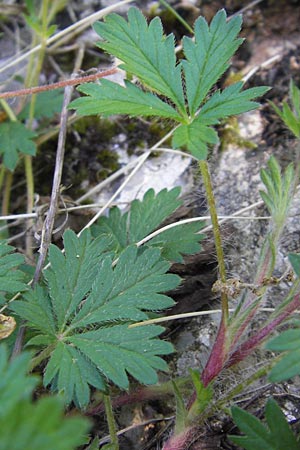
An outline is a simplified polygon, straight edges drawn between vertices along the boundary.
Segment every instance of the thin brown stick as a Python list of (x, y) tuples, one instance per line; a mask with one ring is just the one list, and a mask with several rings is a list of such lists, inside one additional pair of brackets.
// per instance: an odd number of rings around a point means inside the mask
[(40, 253), (33, 279), (33, 286), (38, 282), (43, 268), (51, 240), (54, 224), (55, 216), (57, 211), (60, 192), (60, 185), (61, 181), (64, 157), (65, 149), (65, 144), (67, 128), (68, 110), (68, 106), (70, 102), (73, 90), (73, 85), (68, 84), (65, 88), (64, 98), (61, 116), (56, 157), (55, 169), (53, 181), (50, 205), (44, 224), (42, 234), (42, 238), (39, 253)]
[(119, 70), (116, 66), (114, 68), (98, 72), (94, 74), (84, 76), (61, 81), (47, 85), (17, 90), (8, 92), (0, 93), (0, 97), (1, 99), (16, 97), (29, 95), (61, 88), (64, 88), (68, 86), (74, 86), (85, 83), (91, 82), (104, 77), (111, 75), (115, 73)]
[[(64, 157), (66, 133), (67, 129), (68, 109), (67, 109), (70, 102), (73, 90), (73, 85), (66, 85), (65, 89), (63, 105), (61, 114), (60, 129), (58, 140), (56, 159), (55, 169), (52, 188), (51, 198), (49, 210), (45, 220), (42, 232), (42, 238), (39, 252), (40, 253), (31, 285), (32, 289), (38, 281), (41, 274), (51, 240), (55, 217), (57, 209), (60, 190), (60, 186)], [(23, 324), (18, 331), (12, 355), (12, 358), (19, 354), (21, 350), (25, 332), (25, 327)]]

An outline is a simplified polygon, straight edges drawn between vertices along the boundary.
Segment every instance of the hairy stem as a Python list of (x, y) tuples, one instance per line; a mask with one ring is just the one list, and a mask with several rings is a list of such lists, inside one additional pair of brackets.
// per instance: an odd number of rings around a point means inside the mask
[(113, 412), (111, 399), (110, 395), (104, 395), (103, 398), (106, 416), (111, 442), (114, 446), (114, 450), (119, 450), (119, 445), (117, 433), (116, 425)]
[[(210, 402), (208, 408), (204, 410), (200, 417), (197, 418), (196, 424), (189, 427), (183, 432), (178, 435), (173, 437), (164, 445), (163, 450), (187, 450), (191, 443), (191, 439), (196, 435), (200, 427), (204, 423), (217, 412), (228, 405), (234, 398), (234, 397), (243, 392), (252, 384), (258, 380), (266, 376), (274, 365), (281, 359), (281, 355), (271, 359), (270, 362), (257, 370), (247, 378), (227, 392), (221, 399), (215, 402)], [(226, 408), (226, 412), (229, 413), (228, 408)]]
[[(201, 173), (204, 185), (206, 192), (206, 196), (211, 218), (213, 232), (217, 257), (220, 279), (222, 283), (226, 283), (226, 273), (222, 241), (219, 224), (218, 220), (216, 207), (211, 178), (207, 161), (199, 161), (199, 166)], [(221, 294), (221, 300), (222, 312), (225, 328), (228, 321), (228, 299), (226, 294), (223, 291)]]
[(162, 5), (169, 11), (173, 14), (176, 19), (187, 29), (187, 31), (193, 35), (194, 33), (194, 32), (192, 28), (184, 19), (180, 14), (178, 14), (176, 10), (171, 6), (169, 4), (166, 0), (159, 0)]
[(0, 191), (2, 188), (5, 176), (6, 170), (3, 164), (1, 164), (0, 167)]
[(31, 371), (40, 364), (51, 355), (52, 351), (55, 349), (56, 343), (52, 344), (47, 347), (36, 356), (37, 357), (32, 358), (29, 368), (30, 372)]
[[(7, 170), (6, 170), (3, 165), (3, 170), (1, 170), (1, 176), (3, 176), (3, 179), (1, 179), (1, 186), (4, 178), (5, 177), (4, 191), (3, 195), (2, 210), (2, 215), (7, 215), (9, 211), (9, 206), (10, 200), (11, 190), (13, 179), (13, 173)], [(1, 105), (6, 113), (8, 117), (12, 122), (16, 122), (17, 120), (16, 116), (14, 112), (7, 102), (4, 100), (0, 100)]]
[(7, 169), (5, 179), (3, 196), (2, 207), (1, 211), (2, 215), (7, 215), (9, 211), (9, 207), (10, 201), (11, 190), (13, 178), (13, 173)]
[[(229, 314), (228, 305), (228, 299), (226, 293), (222, 291), (221, 296), (222, 316), (216, 340), (205, 367), (201, 376), (202, 381), (205, 387), (220, 373), (226, 360), (227, 354), (227, 334)], [(221, 235), (218, 220), (215, 201), (209, 169), (207, 161), (199, 161), (199, 166), (203, 180), (204, 185), (206, 192), (206, 196), (211, 218), (212, 226), (214, 237), (218, 263), (220, 279), (222, 283), (226, 284), (226, 273), (222, 243)], [(194, 392), (188, 403), (188, 408), (191, 409), (196, 399), (196, 392)]]
[[(27, 206), (26, 211), (28, 214), (32, 213), (33, 208), (34, 204), (34, 180), (32, 162), (32, 157), (29, 155), (24, 155), (24, 165), (26, 182), (27, 196)], [(30, 238), (27, 242), (26, 248), (26, 252), (28, 256), (32, 257), (32, 249), (31, 240)], [(31, 219), (27, 224), (29, 229), (29, 231), (33, 222)], [(27, 235), (27, 237), (32, 235), (30, 231), (29, 232)]]
[(12, 122), (16, 122), (17, 120), (16, 116), (14, 112), (7, 102), (5, 100), (1, 99), (0, 98), (0, 103), (2, 107), (7, 115), (7, 116)]
[(228, 368), (234, 365), (243, 360), (269, 336), (274, 330), (300, 306), (300, 292), (294, 298), (281, 313), (281, 314), (270, 321), (263, 327), (247, 340), (244, 342), (231, 354), (229, 359), (226, 363), (225, 368)]
[(60, 81), (48, 85), (36, 86), (19, 90), (0, 93), (0, 99), (20, 97), (38, 93), (45, 92), (57, 89), (65, 88), (67, 86), (73, 86), (94, 81), (98, 79), (103, 78), (116, 73), (119, 71), (118, 67), (113, 67), (113, 68), (105, 70), (98, 71), (94, 74), (86, 75), (73, 79), (73, 78)]
[[(124, 394), (122, 394), (114, 399), (112, 405), (114, 409), (119, 408), (125, 405), (130, 405), (134, 403), (139, 403), (144, 402), (150, 400), (157, 400), (174, 394), (174, 390), (173, 386), (172, 381), (168, 381), (158, 385), (148, 386), (140, 388), (136, 388), (132, 391)], [(191, 379), (189, 375), (185, 377), (179, 377), (174, 379), (177, 385), (186, 396), (191, 392)], [(102, 402), (98, 405), (94, 406), (85, 413), (91, 416), (102, 413), (105, 407)]]

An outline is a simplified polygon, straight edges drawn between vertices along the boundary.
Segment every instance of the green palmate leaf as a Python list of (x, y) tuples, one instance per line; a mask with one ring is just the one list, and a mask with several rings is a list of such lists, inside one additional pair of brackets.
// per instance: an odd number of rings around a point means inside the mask
[(52, 20), (58, 11), (62, 9), (66, 3), (66, 0), (60, 0), (52, 2), (51, 1), (52, 5), (47, 6), (46, 29), (45, 27), (44, 18), (40, 17), (38, 6), (38, 3), (30, 0), (26, 0), (26, 12), (29, 14), (24, 14), (24, 18), (26, 22), (30, 29), (34, 30), (37, 35), (44, 39), (48, 38), (56, 31), (57, 27), (56, 25), (49, 25)]
[(97, 22), (94, 27), (95, 31), (100, 35), (103, 41), (99, 42), (98, 46), (120, 59), (123, 62), (122, 67), (127, 71), (137, 76), (141, 82), (156, 92), (168, 97), (178, 108), (181, 113), (185, 114), (184, 97), (181, 76), (181, 67), (176, 62), (174, 37), (171, 33), (168, 37), (164, 36), (161, 22), (159, 18), (155, 18), (148, 25), (144, 16), (137, 8), (130, 8), (128, 12), (128, 22), (118, 15), (114, 14), (107, 16), (104, 23)]
[(53, 311), (50, 304), (48, 295), (45, 289), (37, 285), (33, 291), (31, 290), (24, 294), (22, 301), (16, 301), (12, 303), (11, 308), (21, 317), (28, 321), (32, 327), (42, 333), (33, 339), (38, 342), (41, 346), (43, 342), (46, 346), (51, 341), (55, 342), (56, 338), (55, 334), (56, 330), (56, 322), (53, 315)]
[(232, 414), (234, 421), (240, 429), (246, 436), (229, 436), (232, 441), (239, 446), (247, 450), (280, 450), (284, 449), (295, 450), (299, 450), (299, 443), (290, 428), (282, 411), (275, 401), (272, 398), (268, 400), (266, 407), (265, 414), (268, 427), (263, 424), (259, 419), (245, 411), (237, 407), (232, 407)]
[(201, 123), (201, 120), (197, 117), (193, 122), (187, 125), (182, 125), (177, 128), (173, 134), (172, 145), (174, 148), (185, 147), (190, 151), (193, 156), (199, 160), (204, 160), (207, 158), (208, 148), (208, 144), (217, 144), (219, 140), (216, 131), (206, 125)]
[(288, 104), (284, 103), (283, 106), (283, 110), (282, 114), (283, 114), (282, 118), (286, 124), (298, 139), (300, 138), (300, 118), (297, 118), (291, 109)]
[(183, 432), (184, 432), (188, 425), (187, 415), (188, 415), (187, 409), (185, 405), (183, 397), (175, 381), (172, 381), (173, 389), (176, 405), (176, 416), (174, 433), (177, 435)]
[(89, 426), (88, 421), (84, 418), (74, 417), (68, 418), (64, 418), (63, 413), (63, 404), (60, 398), (42, 398), (37, 403), (23, 402), (19, 402), (16, 408), (8, 413), (4, 418), (0, 419), (1, 434), (0, 437), (0, 450), (4, 450), (8, 449), (13, 450), (42, 450), (74, 450), (84, 443), (86, 439), (85, 434), (88, 430)]
[(4, 300), (3, 294), (2, 296), (1, 293), (15, 294), (19, 292), (28, 289), (24, 281), (24, 273), (17, 269), (24, 262), (24, 258), (21, 254), (11, 253), (15, 250), (14, 247), (7, 245), (4, 241), (0, 241), (0, 305)]
[(289, 92), (294, 112), (298, 119), (300, 120), (300, 90), (296, 85), (292, 79), (290, 81)]
[(159, 355), (168, 354), (173, 350), (171, 345), (156, 338), (162, 331), (161, 327), (128, 328), (128, 323), (148, 319), (148, 311), (157, 311), (171, 306), (174, 302), (162, 293), (174, 288), (178, 285), (179, 277), (167, 273), (169, 265), (161, 256), (159, 249), (147, 249), (140, 251), (135, 247), (129, 247), (121, 254), (117, 263), (113, 266), (113, 255), (107, 251), (111, 244), (109, 239), (103, 236), (93, 240), (88, 232), (83, 232), (79, 239), (71, 230), (64, 233), (65, 256), (54, 244), (50, 249), (49, 258), (51, 266), (44, 272), (48, 290), (41, 287), (27, 293), (23, 300), (14, 302), (13, 309), (37, 331), (37, 335), (30, 340), (29, 345), (48, 347), (49, 360), (44, 375), (44, 385), (51, 384), (52, 389), (64, 392), (66, 403), (74, 401), (81, 407), (87, 405), (89, 398), (89, 384), (105, 392), (107, 380), (111, 380), (123, 389), (129, 387), (127, 372), (144, 384), (157, 382), (156, 370), (166, 370), (167, 366)]
[(198, 233), (204, 225), (204, 222), (195, 222), (180, 225), (169, 229), (161, 233), (157, 236), (148, 241), (147, 245), (158, 247), (161, 248), (162, 256), (168, 260), (174, 262), (182, 263), (183, 259), (182, 255), (194, 254), (200, 251), (201, 249), (200, 241), (206, 236)]
[(34, 0), (25, 0), (26, 8), (26, 9), (31, 16), (34, 16), (35, 14), (36, 8), (35, 10)]
[(274, 442), (277, 446), (276, 449), (289, 448), (289, 450), (294, 450), (299, 449), (300, 445), (299, 439), (296, 439), (287, 421), (285, 416), (278, 405), (273, 398), (272, 398), (267, 401), (265, 412), (266, 418), (271, 435), (273, 436)]
[(162, 359), (157, 356), (171, 353), (173, 349), (172, 345), (164, 341), (155, 339), (164, 329), (158, 326), (148, 327), (144, 327), (143, 330), (137, 328), (129, 329), (127, 325), (119, 325), (79, 334), (75, 334), (69, 338), (69, 342), (77, 348), (91, 360), (95, 365), (100, 367), (103, 374), (121, 388), (126, 389), (130, 386), (126, 372), (129, 373), (140, 382), (144, 384), (153, 384), (158, 381), (156, 370), (168, 370), (167, 365)]
[(265, 87), (254, 88), (243, 91), (240, 91), (244, 83), (237, 83), (230, 86), (221, 92), (217, 91), (205, 104), (200, 111), (197, 117), (189, 125), (182, 125), (174, 131), (172, 145), (176, 148), (184, 146), (198, 159), (202, 160), (206, 159), (208, 150), (208, 145), (218, 143), (218, 137), (216, 131), (207, 125), (217, 124), (220, 120), (232, 115), (239, 114), (257, 108), (259, 104), (251, 100), (269, 90)]
[(108, 217), (102, 217), (98, 220), (96, 225), (92, 226), (92, 233), (95, 237), (102, 236), (106, 236), (110, 237), (111, 241), (111, 249), (118, 255), (128, 244), (127, 222), (128, 218), (128, 214), (122, 214), (121, 210), (117, 206), (110, 209)]
[(218, 91), (214, 93), (201, 109), (198, 117), (202, 124), (211, 125), (219, 123), (219, 120), (229, 116), (236, 115), (255, 109), (259, 106), (259, 103), (251, 101), (252, 99), (262, 95), (270, 89), (267, 87), (261, 87), (253, 88), (241, 91), (243, 84), (241, 81), (226, 88), (222, 92)]
[(33, 1), (29, 0), (26, 0), (26, 8), (29, 14), (24, 14), (24, 18), (29, 27), (33, 29), (36, 33), (40, 35), (42, 31), (42, 27), (39, 18), (36, 13), (36, 8)]
[[(299, 348), (290, 351), (274, 366), (269, 375), (269, 380), (272, 382), (279, 382), (293, 378), (295, 376), (300, 374), (300, 352)], [(298, 338), (298, 346), (300, 341)], [(268, 344), (272, 345), (272, 341)], [(286, 338), (285, 336), (282, 338)]]
[(108, 218), (104, 217), (100, 218), (93, 232), (96, 236), (102, 233), (109, 236), (112, 240), (114, 244), (113, 249), (118, 252), (131, 244), (135, 244), (152, 232), (183, 203), (179, 198), (180, 188), (176, 187), (169, 191), (165, 188), (156, 195), (153, 189), (149, 189), (145, 194), (142, 201), (138, 200), (134, 200), (131, 204), (130, 211), (122, 215), (121, 211), (117, 208), (111, 208)]
[(89, 291), (99, 271), (99, 264), (101, 259), (106, 256), (107, 249), (109, 244), (108, 239), (103, 239), (95, 241), (91, 240), (89, 233), (85, 233), (78, 239), (73, 232), (67, 231), (64, 235), (64, 239), (65, 257), (56, 246), (50, 246), (49, 259), (51, 263), (51, 268), (45, 274), (48, 284), (56, 320), (56, 325), (58, 330), (63, 330), (70, 319), (75, 314), (77, 309)]
[(38, 450), (42, 448), (46, 450), (73, 450), (84, 442), (84, 433), (88, 430), (89, 426), (87, 419), (77, 417), (63, 418), (63, 405), (61, 399), (55, 398), (43, 398), (33, 403), (31, 399), (32, 393), (38, 382), (37, 377), (27, 375), (31, 354), (23, 353), (9, 362), (7, 348), (2, 344), (0, 350), (0, 450)]
[(260, 194), (275, 221), (281, 222), (285, 221), (288, 209), (292, 198), (293, 198), (292, 193), (294, 185), (294, 170), (292, 164), (288, 166), (283, 174), (281, 173), (281, 169), (275, 157), (272, 156), (269, 160), (267, 169), (262, 169), (260, 173), (261, 178), (267, 190), (267, 192), (260, 191)]
[[(32, 393), (38, 382), (37, 378), (32, 376), (27, 375), (30, 359), (30, 353), (23, 353), (9, 362), (7, 347), (3, 343), (0, 346), (0, 420), (8, 414), (17, 406), (20, 401), (30, 399)], [(1, 433), (3, 431), (1, 427)]]
[(205, 387), (202, 381), (200, 376), (199, 371), (190, 369), (191, 376), (195, 389), (196, 394), (196, 398), (193, 403), (189, 411), (189, 417), (190, 421), (197, 418), (206, 408), (210, 403), (213, 397), (213, 389), (211, 385)]
[(282, 187), (281, 170), (280, 166), (275, 158), (271, 157), (268, 162), (268, 169), (262, 169), (260, 173), (261, 178), (266, 188), (267, 188), (268, 196), (275, 202), (281, 191)]
[(160, 20), (156, 18), (148, 25), (142, 13), (135, 8), (130, 8), (127, 20), (115, 14), (109, 15), (103, 23), (97, 23), (94, 27), (103, 40), (99, 46), (121, 60), (123, 68), (139, 78), (142, 84), (167, 98), (176, 108), (127, 81), (124, 87), (106, 80), (98, 84), (92, 84), (80, 87), (80, 91), (88, 95), (88, 97), (77, 99), (71, 105), (81, 114), (128, 114), (134, 116), (158, 116), (173, 119), (182, 124), (175, 131), (173, 137), (173, 147), (178, 148), (184, 146), (199, 160), (206, 159), (209, 144), (215, 144), (219, 141), (217, 134), (209, 125), (217, 124), (221, 119), (257, 108), (259, 104), (252, 100), (265, 93), (268, 88), (260, 87), (242, 91), (242, 82), (235, 84), (215, 93), (207, 100), (208, 95), (213, 86), (229, 67), (230, 59), (243, 40), (236, 37), (240, 31), (242, 19), (238, 16), (228, 21), (224, 9), (218, 12), (209, 26), (204, 18), (197, 19), (195, 26), (195, 39), (184, 37), (183, 46), (185, 57), (180, 64), (176, 64), (176, 56), (173, 36), (164, 37)]
[(22, 291), (26, 289), (26, 284), (23, 282), (24, 278), (24, 274), (20, 271), (16, 269), (24, 262), (24, 258), (21, 254), (13, 253), (15, 249), (11, 246), (0, 240), (0, 291), (4, 291), (10, 293), (16, 293), (21, 290)]
[(153, 189), (149, 189), (144, 196), (143, 201), (136, 200), (132, 202), (130, 210), (129, 243), (133, 243), (137, 242), (151, 232), (182, 204), (182, 202), (178, 197), (180, 193), (180, 187), (175, 187), (169, 191), (165, 188), (156, 195), (155, 194)]
[[(63, 99), (63, 90), (61, 89), (41, 93), (36, 96), (36, 101), (35, 105), (34, 114), (35, 119), (40, 119), (45, 117), (50, 118), (61, 111), (62, 107)], [(17, 117), (22, 120), (29, 118), (29, 111), (30, 107), (29, 102)]]
[(275, 111), (285, 124), (296, 137), (299, 138), (300, 136), (300, 120), (297, 120), (297, 118), (293, 113), (293, 112), (289, 106), (286, 102), (283, 103), (283, 107), (282, 111), (272, 102), (270, 102), (270, 103)]
[(0, 155), (3, 154), (3, 163), (6, 168), (12, 171), (14, 170), (17, 164), (18, 160), (18, 154), (20, 153), (32, 155), (35, 155), (36, 151), (36, 146), (32, 139), (36, 134), (29, 130), (22, 123), (18, 122), (6, 122), (1, 124), (0, 125)]
[(242, 39), (238, 39), (237, 36), (240, 31), (242, 20), (241, 16), (237, 16), (227, 22), (226, 14), (224, 10), (220, 10), (216, 15), (209, 26), (203, 17), (198, 18), (195, 23), (195, 40), (185, 37), (183, 39), (183, 48), (186, 60), (182, 62), (185, 78), (187, 98), (191, 116), (195, 115), (199, 107), (206, 97), (212, 87), (226, 70), (229, 66), (230, 59), (242, 42)]
[(297, 277), (300, 277), (300, 254), (292, 253), (291, 252), (288, 256), (291, 264)]
[(295, 136), (296, 138), (300, 139), (300, 90), (291, 79), (290, 84), (289, 95), (292, 106), (291, 108), (287, 102), (283, 102), (283, 107), (282, 112), (272, 101), (270, 103), (275, 111), (285, 124)]
[(271, 371), (269, 375), (269, 379), (273, 382), (277, 382), (292, 378), (296, 375), (300, 374), (300, 328), (296, 328), (285, 331), (281, 333), (276, 337), (271, 340), (266, 344), (266, 348), (273, 351), (284, 352), (283, 356), (279, 362), (275, 364)]
[[(113, 250), (118, 253), (129, 245), (137, 243), (152, 232), (171, 214), (183, 203), (178, 197), (181, 188), (175, 188), (171, 190), (164, 189), (155, 195), (153, 188), (147, 191), (142, 201), (136, 200), (132, 202), (129, 212), (122, 214), (118, 208), (112, 208), (108, 217), (102, 217), (93, 228), (93, 236), (106, 235), (111, 238)], [(163, 257), (172, 262), (182, 262), (182, 254), (190, 254), (198, 252), (201, 248), (199, 242), (203, 239), (203, 235), (197, 234), (204, 225), (198, 222), (189, 224), (180, 225), (170, 229), (149, 240), (146, 245), (160, 248)]]
[[(97, 437), (95, 437), (86, 449), (87, 450), (99, 450), (100, 443), (99, 445), (99, 443), (100, 439)], [(101, 448), (106, 450), (105, 447), (103, 447)]]
[(180, 119), (179, 114), (171, 106), (164, 102), (154, 95), (149, 92), (145, 92), (140, 89), (128, 81), (125, 82), (125, 87), (108, 80), (102, 79), (101, 84), (90, 83), (81, 86), (77, 89), (88, 96), (74, 100), (69, 107), (77, 109), (78, 113), (84, 115), (101, 114), (105, 115), (120, 114), (124, 114), (132, 116), (153, 116), (166, 117), (174, 119)]

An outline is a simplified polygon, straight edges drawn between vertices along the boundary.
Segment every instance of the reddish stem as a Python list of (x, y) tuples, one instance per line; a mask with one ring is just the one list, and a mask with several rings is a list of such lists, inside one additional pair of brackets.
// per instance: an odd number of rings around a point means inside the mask
[(224, 368), (228, 368), (237, 363), (243, 360), (260, 344), (267, 338), (272, 331), (288, 317), (294, 311), (300, 306), (300, 294), (299, 292), (280, 315), (273, 320), (260, 330), (253, 336), (241, 345), (234, 351), (225, 365)]
[(226, 344), (227, 336), (227, 328), (224, 321), (222, 316), (222, 319), (220, 325), (217, 336), (208, 360), (204, 369), (201, 376), (202, 382), (206, 388), (210, 382), (219, 374), (223, 367), (227, 354)]
[[(272, 271), (272, 252), (270, 248), (268, 248), (264, 257), (263, 260), (262, 266), (260, 266), (256, 276), (254, 284), (259, 286), (263, 284), (264, 279), (269, 276), (270, 271)], [(241, 337), (256, 314), (261, 304), (263, 298), (263, 294), (262, 297), (257, 303), (256, 307), (251, 310), (242, 324), (238, 328), (234, 334), (233, 339), (230, 346), (231, 349), (234, 349)], [(240, 314), (244, 312), (252, 305), (256, 298), (256, 295), (250, 292), (245, 300), (244, 304), (243, 304), (241, 309)]]
[(195, 434), (197, 434), (197, 428), (195, 427), (189, 427), (191, 428), (187, 428), (181, 433), (176, 436), (171, 437), (163, 446), (163, 450), (185, 450), (189, 447), (191, 443), (195, 438)]
[[(140, 403), (149, 400), (159, 399), (173, 393), (173, 389), (170, 384), (170, 390), (165, 386), (150, 386), (137, 389), (135, 392), (130, 392), (119, 396), (112, 401), (113, 409), (117, 408), (135, 403)], [(104, 411), (104, 404), (100, 403), (99, 405), (95, 406), (88, 410), (85, 414), (91, 416), (98, 414)]]
[(5, 98), (24, 96), (52, 90), (66, 87), (67, 86), (73, 86), (85, 83), (94, 81), (101, 78), (111, 75), (115, 73), (119, 70), (116, 66), (114, 68), (106, 70), (93, 74), (75, 78), (76, 79), (70, 79), (57, 82), (52, 84), (41, 86), (32, 87), (30, 88), (13, 91), (8, 92), (0, 93), (0, 98), (4, 99)]
[[(238, 327), (237, 331), (233, 334), (233, 339), (230, 346), (231, 349), (235, 348), (236, 345), (240, 339), (246, 329), (251, 322), (253, 318), (256, 314), (258, 310), (261, 305), (261, 302), (258, 302), (256, 306), (256, 307), (251, 310), (242, 324)], [(254, 302), (250, 300), (252, 299), (253, 300), (256, 296), (250, 292), (248, 300), (248, 305), (250, 305)]]

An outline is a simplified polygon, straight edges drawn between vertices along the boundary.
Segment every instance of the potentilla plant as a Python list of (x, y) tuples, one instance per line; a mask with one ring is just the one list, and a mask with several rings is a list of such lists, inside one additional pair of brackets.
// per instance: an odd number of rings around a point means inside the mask
[(222, 307), (222, 318), (214, 347), (199, 380), (195, 380), (195, 393), (189, 404), (185, 419), (181, 421), (182, 427), (177, 422), (176, 431), (177, 435), (165, 445), (165, 449), (184, 449), (193, 430), (193, 424), (209, 402), (212, 381), (224, 370), (241, 361), (269, 335), (274, 328), (299, 306), (299, 296), (297, 282), (292, 290), (292, 294), (255, 335), (245, 339), (248, 327), (263, 302), (268, 278), (270, 278), (274, 268), (276, 248), (281, 235), (287, 214), (293, 186), (293, 169), (290, 165), (283, 176), (275, 159), (271, 158), (268, 169), (262, 171), (261, 176), (267, 190), (262, 196), (272, 216), (272, 225), (262, 249), (256, 277), (253, 284), (259, 289), (243, 294), (234, 315), (228, 316), (228, 288), (221, 239), (207, 159), (209, 145), (218, 143), (218, 135), (212, 126), (217, 125), (222, 119), (254, 109), (259, 105), (252, 100), (267, 91), (266, 86), (243, 90), (243, 83), (239, 82), (211, 94), (211, 89), (229, 67), (230, 59), (243, 41), (238, 36), (242, 21), (241, 15), (227, 21), (225, 10), (219, 11), (210, 24), (200, 17), (194, 24), (194, 38), (183, 37), (183, 60), (177, 61), (173, 35), (164, 36), (160, 20), (156, 18), (148, 25), (142, 14), (137, 9), (131, 8), (128, 14), (128, 21), (116, 15), (108, 16), (105, 22), (96, 24), (95, 29), (102, 39), (97, 45), (122, 61), (121, 68), (138, 79), (143, 86), (143, 90), (130, 81), (125, 80), (125, 87), (103, 79), (100, 84), (83, 85), (78, 89), (87, 96), (74, 101), (73, 105), (80, 114), (110, 114), (123, 113), (133, 116), (157, 116), (174, 120), (179, 124), (173, 134), (172, 144), (174, 148), (184, 147), (198, 159), (211, 216), (219, 268), (219, 285)]
[[(218, 143), (218, 134), (213, 127), (228, 117), (254, 109), (259, 106), (253, 99), (264, 94), (268, 88), (260, 87), (244, 90), (242, 81), (221, 90), (212, 90), (230, 65), (230, 60), (243, 41), (238, 37), (242, 22), (241, 15), (228, 21), (224, 10), (219, 11), (209, 25), (202, 16), (195, 21), (194, 38), (183, 37), (183, 59), (177, 60), (173, 35), (165, 36), (160, 19), (155, 17), (149, 24), (138, 9), (130, 8), (127, 20), (115, 14), (109, 15), (103, 23), (97, 23), (94, 28), (101, 38), (98, 46), (122, 61), (120, 68), (126, 71), (127, 77), (123, 86), (103, 78), (101, 82), (82, 85), (78, 90), (86, 95), (70, 104), (81, 115), (101, 115), (124, 114), (134, 117), (156, 117), (173, 121), (176, 126), (172, 138), (172, 148), (186, 148), (198, 161), (206, 192), (214, 235), (219, 271), (219, 280), (215, 287), (221, 295), (222, 316), (216, 340), (207, 363), (202, 373), (195, 371), (191, 374), (195, 390), (186, 407), (176, 383), (174, 389), (178, 410), (174, 435), (164, 446), (165, 450), (187, 449), (200, 424), (212, 411), (213, 383), (221, 372), (244, 359), (269, 336), (274, 329), (300, 305), (299, 282), (295, 281), (289, 295), (255, 334), (247, 336), (248, 328), (261, 305), (275, 264), (276, 247), (282, 232), (294, 186), (294, 171), (290, 165), (282, 175), (278, 162), (271, 157), (267, 169), (260, 172), (266, 190), (261, 194), (272, 217), (270, 229), (262, 248), (253, 290), (243, 293), (233, 314), (229, 315), (228, 302), (232, 286), (227, 280), (221, 238), (207, 158), (210, 146)], [(27, 322), (35, 334), (28, 343), (36, 352), (31, 362), (32, 368), (45, 364), (44, 384), (53, 390), (61, 392), (67, 405), (72, 402), (84, 409), (90, 402), (90, 386), (102, 391), (111, 437), (110, 449), (119, 449), (109, 392), (111, 383), (126, 391), (129, 385), (128, 373), (142, 384), (156, 384), (158, 370), (166, 370), (167, 366), (161, 357), (173, 351), (172, 345), (158, 338), (163, 328), (155, 324), (132, 327), (138, 321), (147, 321), (153, 310), (157, 313), (171, 306), (173, 301), (164, 293), (178, 286), (179, 278), (167, 272), (171, 261), (181, 261), (182, 255), (199, 251), (202, 235), (196, 234), (202, 227), (194, 224), (164, 231), (151, 239), (142, 240), (154, 230), (179, 206), (179, 189), (165, 190), (156, 195), (151, 189), (141, 201), (134, 201), (129, 212), (124, 214), (115, 207), (107, 218), (100, 219), (92, 234), (85, 230), (78, 238), (71, 230), (64, 233), (65, 256), (57, 246), (52, 245), (49, 254), (50, 266), (44, 270), (43, 280), (24, 295), (23, 299), (13, 302), (11, 308)], [(132, 82), (136, 77), (140, 84)]]
[(219, 11), (209, 26), (204, 18), (199, 17), (194, 26), (195, 39), (183, 37), (183, 60), (177, 61), (173, 35), (164, 36), (160, 20), (156, 18), (148, 25), (142, 14), (137, 9), (131, 8), (128, 14), (128, 21), (116, 15), (108, 16), (104, 23), (97, 23), (94, 28), (102, 39), (97, 45), (122, 61), (121, 68), (131, 75), (135, 76), (143, 86), (143, 90), (127, 79), (124, 87), (103, 79), (100, 84), (83, 85), (78, 89), (87, 96), (74, 101), (72, 105), (81, 114), (127, 114), (131, 116), (157, 116), (174, 120), (179, 124), (173, 134), (172, 144), (174, 148), (185, 147), (197, 158), (205, 187), (213, 228), (219, 268), (219, 285), (222, 307), (222, 318), (214, 347), (199, 380), (195, 381), (196, 389), (181, 427), (177, 423), (176, 431), (178, 435), (165, 445), (165, 449), (176, 449), (183, 448), (193, 427), (192, 425), (207, 404), (211, 384), (221, 371), (241, 361), (269, 335), (271, 331), (299, 305), (299, 296), (296, 285), (292, 290), (293, 294), (255, 335), (245, 340), (244, 337), (248, 327), (263, 301), (267, 283), (273, 272), (276, 248), (282, 232), (293, 187), (293, 169), (290, 165), (283, 176), (275, 159), (271, 158), (268, 169), (262, 171), (261, 176), (267, 190), (262, 196), (272, 216), (272, 226), (263, 246), (254, 285), (259, 287), (257, 291), (244, 293), (235, 312), (230, 318), (228, 311), (228, 290), (222, 246), (210, 176), (207, 161), (208, 147), (218, 142), (218, 135), (212, 126), (217, 125), (222, 119), (254, 109), (259, 105), (252, 100), (267, 91), (266, 86), (243, 90), (243, 83), (239, 82), (211, 94), (211, 89), (229, 67), (230, 59), (243, 41), (238, 36), (242, 21), (241, 15), (227, 21), (225, 10)]

